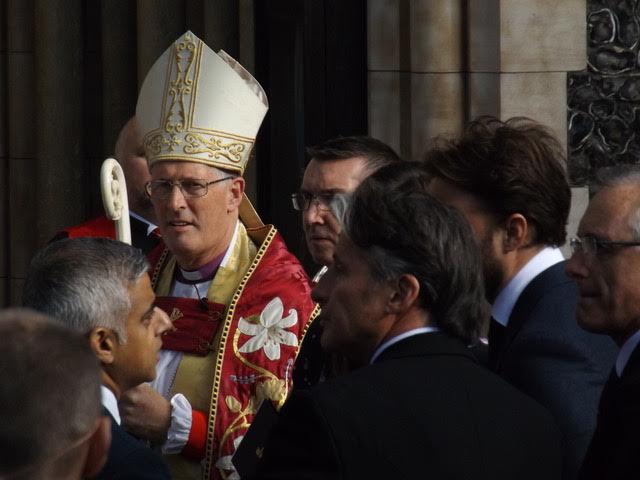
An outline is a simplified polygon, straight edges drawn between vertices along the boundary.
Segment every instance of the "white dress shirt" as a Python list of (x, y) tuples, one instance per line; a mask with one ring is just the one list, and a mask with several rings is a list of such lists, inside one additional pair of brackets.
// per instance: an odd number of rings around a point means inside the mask
[(134, 212), (130, 211), (129, 214), (132, 217), (146, 224), (147, 226), (147, 230), (146, 234), (147, 236), (151, 234), (151, 232), (158, 228), (157, 225), (156, 225), (139, 215)]
[(559, 248), (546, 247), (537, 254), (513, 277), (502, 291), (497, 296), (492, 306), (491, 315), (498, 323), (505, 327), (507, 326), (513, 309), (519, 297), (525, 288), (541, 273), (552, 266), (563, 261), (564, 258)]
[(106, 408), (113, 418), (115, 422), (119, 425), (121, 425), (121, 418), (119, 412), (118, 403), (114, 393), (110, 389), (103, 385), (101, 385), (101, 402), (104, 408)]
[(378, 357), (387, 349), (391, 346), (407, 338), (417, 335), (425, 333), (431, 333), (440, 331), (437, 327), (431, 326), (427, 326), (410, 330), (385, 341), (378, 347), (372, 356), (369, 363), (373, 364)]

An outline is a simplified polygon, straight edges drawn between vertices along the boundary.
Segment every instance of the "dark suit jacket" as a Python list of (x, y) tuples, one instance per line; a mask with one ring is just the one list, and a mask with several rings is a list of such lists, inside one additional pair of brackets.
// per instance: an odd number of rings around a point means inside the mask
[(586, 332), (577, 325), (575, 313), (578, 293), (576, 285), (564, 272), (564, 261), (549, 268), (537, 276), (524, 290), (518, 299), (511, 314), (507, 328), (501, 339), (489, 338), (489, 365), (496, 373), (547, 408), (554, 416), (563, 435), (565, 444), (564, 479), (575, 479), (595, 427), (599, 398), (617, 354), (617, 347), (609, 337)]
[[(89, 237), (100, 237), (115, 238), (115, 224), (104, 215), (87, 221), (81, 224), (63, 229), (54, 236), (51, 241), (54, 241), (66, 238)], [(130, 217), (131, 234), (132, 240), (132, 245), (140, 249), (146, 254), (159, 244), (159, 238), (152, 234), (147, 236), (147, 224), (131, 216)]]
[(171, 479), (170, 474), (162, 458), (131, 435), (118, 425), (106, 409), (103, 409), (103, 414), (109, 416), (112, 422), (111, 427), (112, 439), (106, 464), (95, 480), (146, 480)]
[(596, 430), (586, 455), (580, 476), (580, 480), (611, 480), (637, 478), (640, 472), (640, 346), (633, 353), (620, 379), (614, 370), (609, 380), (605, 386), (600, 403)]
[(463, 343), (442, 333), (428, 333), (407, 338), (389, 347), (374, 364), (311, 388), (294, 392), (283, 408), (267, 442), (257, 479), (413, 479), (417, 478), (494, 480), (559, 479), (561, 467), (559, 433), (547, 411), (477, 363)]

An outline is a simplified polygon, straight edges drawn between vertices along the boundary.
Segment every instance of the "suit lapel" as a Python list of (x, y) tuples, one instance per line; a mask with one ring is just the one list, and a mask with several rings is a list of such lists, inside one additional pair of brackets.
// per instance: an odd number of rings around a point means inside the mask
[(522, 292), (518, 298), (511, 313), (506, 329), (500, 342), (493, 346), (489, 345), (490, 352), (494, 348), (494, 353), (489, 355), (495, 359), (492, 367), (496, 372), (500, 371), (504, 358), (505, 354), (519, 333), (526, 322), (531, 316), (531, 312), (540, 299), (550, 290), (563, 283), (571, 281), (564, 272), (565, 261), (556, 264), (546, 269), (533, 279)]

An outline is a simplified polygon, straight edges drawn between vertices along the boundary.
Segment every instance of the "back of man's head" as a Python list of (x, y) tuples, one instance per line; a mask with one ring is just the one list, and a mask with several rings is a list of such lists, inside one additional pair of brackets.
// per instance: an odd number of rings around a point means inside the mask
[(23, 305), (50, 315), (81, 334), (86, 334), (96, 327), (106, 327), (118, 333), (120, 339), (124, 341), (124, 323), (131, 307), (128, 289), (130, 285), (144, 275), (148, 268), (148, 262), (140, 250), (124, 243), (105, 238), (77, 238), (53, 242), (37, 254), (32, 261), (26, 278), (23, 295)]
[(479, 251), (470, 228), (463, 216), (455, 210), (442, 204), (427, 193), (428, 178), (420, 164), (413, 162), (404, 162), (383, 167), (364, 181), (356, 191), (347, 211), (344, 226), (346, 234), (355, 245), (366, 252), (372, 274), (380, 280), (394, 280), (405, 274), (413, 275), (420, 284), (419, 306), (428, 312), (442, 331), (471, 343), (478, 337), (480, 322), (484, 315), (484, 294)]
[(121, 165), (125, 178), (127, 189), (128, 201), (130, 210), (142, 216), (150, 221), (155, 222), (155, 215), (152, 204), (146, 193), (145, 186), (151, 179), (142, 138), (137, 123), (136, 118), (132, 117), (125, 123), (118, 136), (115, 146), (115, 157)]
[(349, 136), (347, 137), (337, 137), (326, 141), (318, 145), (307, 148), (307, 155), (310, 160), (314, 160), (319, 162), (341, 160), (359, 157), (364, 159), (366, 173), (370, 173), (384, 166), (401, 160), (397, 153), (389, 146), (383, 142), (374, 138), (366, 136)]
[(483, 202), (487, 209), (500, 221), (515, 213), (522, 214), (533, 228), (532, 243), (538, 245), (562, 245), (566, 238), (566, 225), (570, 208), (571, 194), (563, 164), (565, 158), (564, 149), (550, 130), (544, 126), (528, 118), (516, 117), (503, 122), (496, 118), (485, 116), (470, 122), (461, 137), (453, 140), (438, 137), (426, 155), (425, 164), (431, 178), (440, 178), (473, 195)]
[(101, 467), (108, 447), (108, 436), (102, 439), (101, 452), (92, 451), (93, 436), (105, 433), (97, 431), (102, 425), (100, 418), (101, 410), (99, 365), (85, 338), (44, 316), (33, 311), (26, 310), (8, 310), (0, 313), (0, 350), (2, 354), (0, 365), (0, 376), (3, 380), (0, 392), (0, 478), (21, 479), (80, 478), (85, 468), (87, 460), (99, 462), (93, 469), (94, 474)]

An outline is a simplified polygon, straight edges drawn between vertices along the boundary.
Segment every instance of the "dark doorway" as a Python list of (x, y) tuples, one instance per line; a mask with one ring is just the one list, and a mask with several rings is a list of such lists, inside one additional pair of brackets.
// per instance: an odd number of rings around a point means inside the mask
[(257, 140), (258, 172), (257, 194), (260, 214), (265, 221), (276, 224), (290, 248), (310, 270), (311, 263), (304, 244), (299, 215), (293, 211), (290, 202), (290, 194), (298, 189), (305, 163), (305, 148), (336, 136), (367, 133), (367, 67), (366, 0), (257, 0), (255, 7), (256, 77), (268, 93), (270, 109)]

